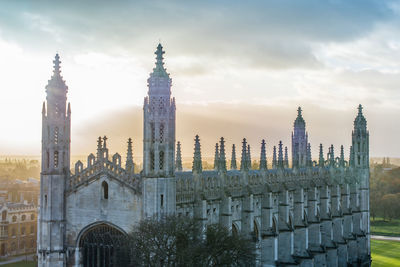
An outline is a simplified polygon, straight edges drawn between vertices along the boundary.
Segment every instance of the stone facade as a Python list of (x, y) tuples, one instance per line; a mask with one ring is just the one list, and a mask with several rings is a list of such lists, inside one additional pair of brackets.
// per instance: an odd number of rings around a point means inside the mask
[(0, 205), (0, 212), (1, 216), (0, 227), (0, 258), (4, 259), (11, 256), (34, 253), (36, 249), (37, 229), (37, 206), (32, 203), (12, 203), (8, 202)]
[(105, 233), (115, 238), (130, 231), (142, 218), (174, 213), (195, 218), (205, 225), (221, 224), (234, 233), (240, 233), (253, 240), (258, 266), (370, 266), (369, 191), (369, 135), (360, 104), (354, 124), (349, 161), (345, 160), (342, 146), (339, 157), (334, 157), (334, 147), (330, 146), (326, 160), (321, 145), (318, 160), (313, 162), (304, 120), (299, 107), (292, 136), (292, 168), (289, 168), (288, 151), (281, 142), (273, 150), (272, 169), (268, 169), (265, 140), (262, 139), (259, 170), (252, 169), (250, 146), (243, 138), (240, 165), (236, 161), (236, 149), (233, 145), (231, 167), (227, 169), (224, 137), (216, 145), (214, 171), (202, 170), (201, 148), (199, 135), (195, 137), (192, 171), (181, 171), (181, 143), (177, 148), (177, 156), (175, 160), (175, 100), (171, 95), (171, 80), (164, 67), (162, 46), (158, 45), (156, 52), (156, 65), (148, 80), (148, 95), (144, 101), (143, 170), (137, 175), (132, 158), (132, 143), (129, 138), (125, 168), (121, 164), (121, 157), (118, 153), (112, 156), (108, 155), (107, 138), (99, 138), (96, 155), (89, 154), (85, 168), (82, 162), (78, 161), (73, 172), (69, 172), (70, 119), (71, 112), (70, 107), (66, 108), (66, 96), (67, 88), (60, 74), (59, 59), (57, 54), (55, 61), (54, 73), (47, 87), (47, 108), (43, 104), (42, 168), (38, 244), (39, 266), (95, 266), (100, 260), (110, 262), (112, 242), (98, 245), (91, 238)]

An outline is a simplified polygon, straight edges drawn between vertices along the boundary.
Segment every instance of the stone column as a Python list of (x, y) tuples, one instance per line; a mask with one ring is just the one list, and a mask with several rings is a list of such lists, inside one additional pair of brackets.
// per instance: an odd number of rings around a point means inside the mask
[(316, 186), (311, 186), (308, 190), (308, 211), (309, 233), (309, 246), (310, 250), (314, 256), (314, 262), (315, 266), (326, 266), (326, 262), (325, 251), (321, 244), (320, 218), (318, 216), (318, 209), (317, 196), (318, 190)]
[(304, 190), (301, 186), (295, 190), (294, 195), (294, 250), (293, 255), (302, 259), (301, 261), (303, 265), (312, 264), (311, 260), (311, 256), (308, 252), (308, 228), (305, 221), (304, 206)]
[(248, 238), (251, 238), (251, 235), (253, 230), (254, 220), (253, 199), (253, 194), (249, 194), (243, 198), (242, 204), (241, 225), (241, 233)]
[(321, 243), (323, 247), (327, 250), (327, 265), (333, 267), (338, 266), (337, 248), (333, 241), (333, 235), (331, 215), (330, 212), (329, 189), (328, 185), (324, 185), (320, 187), (320, 200), (321, 232)]
[(277, 226), (274, 221), (273, 210), (274, 201), (273, 199), (272, 192), (267, 192), (262, 195), (261, 202), (261, 262), (262, 266), (276, 266), (276, 262), (278, 258), (278, 251)]
[(331, 192), (332, 206), (331, 210), (332, 214), (333, 232), (333, 241), (336, 243), (338, 252), (338, 266), (347, 266), (348, 253), (347, 252), (347, 244), (343, 237), (343, 224), (344, 220), (342, 215), (342, 211), (340, 203), (341, 194), (340, 185), (331, 185)]
[(221, 200), (220, 212), (219, 216), (220, 215), (219, 219), (220, 221), (220, 225), (226, 227), (227, 229), (231, 229), (232, 227), (232, 212), (231, 208), (232, 200), (230, 196), (225, 196), (227, 195), (223, 196)]
[(292, 256), (294, 248), (293, 235), (293, 231), (291, 223), (289, 217), (289, 197), (288, 190), (283, 189), (279, 194), (278, 221), (278, 227), (279, 231), (278, 238), (278, 258), (279, 264), (288, 265), (294, 264), (295, 262)]
[(353, 228), (352, 211), (350, 203), (350, 188), (349, 184), (343, 184), (341, 190), (342, 204), (343, 218), (344, 216), (343, 223), (343, 236), (344, 238), (347, 242), (348, 260), (348, 264), (351, 264), (357, 261), (357, 243), (354, 235), (353, 234)]

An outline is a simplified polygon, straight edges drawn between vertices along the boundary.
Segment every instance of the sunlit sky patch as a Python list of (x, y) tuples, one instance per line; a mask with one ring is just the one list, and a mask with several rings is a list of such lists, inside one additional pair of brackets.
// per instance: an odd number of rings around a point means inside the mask
[(204, 1), (192, 2), (170, 1), (2, 1), (0, 3), (0, 117), (3, 125), (0, 137), (0, 153), (38, 155), (40, 151), (41, 129), (41, 105), (45, 98), (45, 86), (52, 73), (52, 61), (56, 52), (60, 53), (62, 64), (62, 74), (69, 88), (68, 98), (72, 107), (72, 154), (87, 154), (95, 150), (95, 136), (108, 134), (112, 151), (125, 153), (127, 137), (133, 137), (136, 157), (141, 156), (142, 125), (141, 108), (147, 89), (147, 78), (154, 65), (154, 50), (160, 39), (166, 51), (165, 62), (173, 80), (172, 91), (177, 100), (177, 140), (182, 141), (183, 155), (188, 158), (192, 156), (194, 135), (199, 134), (202, 140), (202, 149), (204, 156), (212, 156), (214, 144), (223, 135), (229, 144), (238, 143), (244, 136), (250, 139), (254, 158), (258, 157), (261, 138), (266, 138), (269, 156), (273, 147), (280, 139), (289, 146), (290, 136), (298, 105), (303, 107), (314, 155), (320, 142), (327, 146), (333, 143), (337, 149), (342, 144), (348, 148), (357, 105), (363, 104), (371, 134), (370, 155), (400, 157), (400, 126), (397, 122), (400, 114), (400, 6), (394, 1), (339, 1)]

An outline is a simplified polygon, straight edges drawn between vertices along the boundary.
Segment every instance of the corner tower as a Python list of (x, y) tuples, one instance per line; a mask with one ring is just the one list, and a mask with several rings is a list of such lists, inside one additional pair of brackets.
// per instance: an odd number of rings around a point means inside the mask
[(150, 216), (154, 214), (170, 213), (175, 211), (175, 181), (174, 177), (175, 165), (175, 98), (171, 98), (171, 78), (164, 67), (163, 56), (164, 52), (161, 44), (158, 44), (155, 54), (156, 56), (156, 65), (148, 80), (148, 96), (145, 97), (143, 110), (144, 114), (143, 165), (144, 189), (144, 211), (145, 215)]
[(70, 160), (70, 129), (71, 115), (70, 104), (67, 108), (67, 93), (68, 89), (61, 75), (59, 55), (55, 55), (53, 74), (46, 87), (46, 102), (43, 103), (42, 118), (42, 155), (41, 172), (40, 205), (38, 227), (38, 254), (39, 266), (63, 266), (65, 261), (65, 250), (64, 246), (65, 228), (65, 197), (64, 195), (66, 180), (69, 174)]
[(308, 134), (306, 131), (306, 125), (305, 121), (302, 116), (302, 110), (300, 106), (298, 109), (298, 114), (296, 119), (294, 123), (294, 129), (292, 133), (292, 166), (295, 167), (304, 167), (306, 166), (307, 156)]

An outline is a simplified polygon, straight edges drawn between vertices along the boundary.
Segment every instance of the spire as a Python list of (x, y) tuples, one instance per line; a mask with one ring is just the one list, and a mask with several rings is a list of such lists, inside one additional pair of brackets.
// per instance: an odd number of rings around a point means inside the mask
[(241, 159), (241, 163), (240, 170), (248, 170), (247, 161), (247, 142), (245, 138), (244, 138), (242, 142), (242, 148)]
[(312, 160), (311, 151), (311, 147), (310, 143), (308, 143), (307, 148), (306, 166), (308, 167), (312, 167)]
[(329, 156), (328, 158), (330, 167), (331, 166), (335, 166), (335, 159), (334, 152), (334, 148), (333, 144), (332, 144), (329, 150)]
[(103, 138), (103, 148), (105, 149), (107, 148), (106, 144), (107, 146), (106, 142), (108, 138), (105, 136)]
[[(53, 74), (48, 82), (48, 85), (46, 86), (46, 90), (49, 94), (50, 91), (57, 90), (62, 90), (63, 94), (67, 93), (68, 88), (65, 83), (65, 82), (62, 78), (61, 73), (61, 69), (60, 65), (61, 63), (60, 58), (58, 53), (57, 53), (54, 60), (53, 61)], [(57, 95), (63, 95), (59, 93), (58, 93)]]
[(273, 149), (273, 157), (272, 168), (275, 168), (273, 169), (277, 168), (277, 159), (276, 146), (274, 146)]
[(133, 139), (129, 138), (128, 139), (127, 145), (128, 143), (127, 151), (126, 164), (125, 168), (128, 173), (134, 173), (134, 168), (133, 155), (132, 144), (132, 140)]
[(235, 170), (237, 169), (236, 154), (235, 144), (233, 144), (232, 147), (231, 165), (231, 167), (230, 165), (231, 170)]
[(251, 154), (250, 150), (250, 146), (248, 143), (247, 148), (247, 158), (246, 156), (247, 160), (247, 167), (248, 169), (252, 169)]
[(299, 125), (303, 126), (304, 128), (305, 126), (305, 122), (302, 116), (302, 110), (300, 106), (299, 106), (297, 110), (298, 114), (297, 113), (297, 117), (294, 123), (294, 125), (295, 127)]
[(60, 58), (58, 53), (56, 53), (55, 58), (53, 61), (54, 65), (53, 74), (56, 76), (60, 76), (61, 73), (60, 64), (61, 63)]
[(282, 141), (279, 142), (278, 159), (278, 168), (283, 168), (283, 154)]
[(175, 169), (178, 171), (182, 171), (182, 166), (181, 149), (181, 144), (179, 140), (177, 143), (176, 160)]
[(356, 118), (355, 117), (354, 126), (355, 130), (362, 130), (366, 131), (366, 123), (367, 123), (362, 111), (363, 109), (362, 105), (360, 104), (359, 103), (358, 110), (358, 114)]
[(196, 135), (195, 138), (194, 155), (193, 160), (192, 171), (197, 173), (201, 173), (202, 171), (202, 166), (201, 151), (200, 140), (198, 135)]
[(225, 146), (225, 142), (223, 137), (221, 137), (220, 139), (220, 143), (219, 160), (219, 170), (221, 171), (225, 171), (227, 170), (226, 163)]
[(340, 167), (344, 167), (344, 149), (342, 144), (340, 147), (340, 159), (339, 163)]
[(218, 143), (216, 143), (215, 148), (214, 166), (214, 170), (218, 170), (219, 166), (219, 147)]
[(319, 159), (318, 166), (320, 167), (324, 167), (324, 162), (325, 162), (323, 154), (323, 146), (324, 145), (320, 144), (319, 151)]
[(288, 155), (288, 151), (287, 146), (285, 146), (285, 150), (284, 161), (284, 168), (289, 168)]
[(151, 75), (151, 77), (162, 77), (169, 78), (169, 75), (164, 67), (163, 56), (164, 53), (162, 45), (159, 43), (155, 52), (156, 58), (156, 65), (154, 69), (153, 67), (153, 72)]
[(259, 165), (260, 170), (267, 170), (267, 166), (266, 151), (266, 144), (264, 138), (261, 143), (261, 147), (260, 162), (260, 167)]
[(98, 159), (102, 158), (102, 139), (99, 135), (97, 143), (97, 159), (100, 160)]

